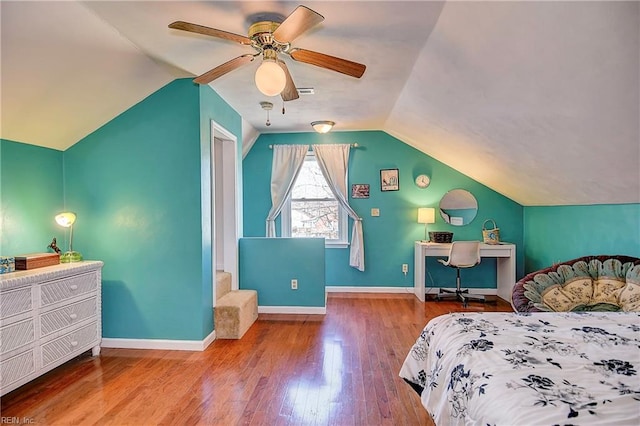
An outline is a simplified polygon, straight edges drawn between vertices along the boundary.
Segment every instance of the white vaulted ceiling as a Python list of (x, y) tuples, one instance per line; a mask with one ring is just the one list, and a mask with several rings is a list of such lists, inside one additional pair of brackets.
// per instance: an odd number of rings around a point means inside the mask
[[(296, 39), (292, 45), (367, 64), (367, 70), (360, 80), (285, 58), (297, 87), (313, 87), (317, 94), (286, 103), (286, 114), (281, 115), (282, 101), (260, 95), (252, 81), (258, 60), (212, 82), (211, 87), (243, 117), (248, 140), (260, 133), (310, 131), (310, 121), (326, 119), (336, 121), (335, 131), (380, 129), (524, 205), (552, 205), (640, 203), (640, 3), (631, 2), (332, 1), (308, 1), (303, 4), (325, 16), (324, 22)], [(167, 24), (180, 19), (246, 36), (250, 14), (274, 11), (286, 16), (298, 6), (298, 2), (242, 1), (192, 2), (178, 1), (104, 2), (23, 2), (1, 1), (0, 6), (1, 30), (1, 138), (64, 150), (173, 79), (197, 75), (253, 49), (235, 43), (168, 29)], [(274, 102), (270, 128), (265, 126), (265, 114), (258, 104), (265, 99)]]

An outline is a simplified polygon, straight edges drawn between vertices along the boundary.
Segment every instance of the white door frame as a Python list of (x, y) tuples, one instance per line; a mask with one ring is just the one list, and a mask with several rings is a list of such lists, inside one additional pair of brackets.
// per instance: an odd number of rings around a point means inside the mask
[[(216, 279), (215, 274), (217, 262), (216, 243), (216, 238), (222, 238), (224, 251), (223, 270), (230, 273), (232, 278), (231, 289), (238, 289), (238, 245), (239, 233), (238, 214), (239, 202), (237, 192), (237, 175), (238, 171), (237, 148), (237, 137), (211, 119), (211, 209), (212, 257), (211, 262), (213, 271), (213, 306), (215, 306), (216, 294), (215, 287)], [(216, 167), (221, 167), (223, 176), (221, 200), (223, 206), (216, 206), (216, 192), (215, 175)], [(224, 222), (223, 229), (223, 235), (216, 235), (216, 219), (219, 214)], [(215, 156), (215, 146), (216, 140), (220, 140), (222, 144), (221, 155)]]

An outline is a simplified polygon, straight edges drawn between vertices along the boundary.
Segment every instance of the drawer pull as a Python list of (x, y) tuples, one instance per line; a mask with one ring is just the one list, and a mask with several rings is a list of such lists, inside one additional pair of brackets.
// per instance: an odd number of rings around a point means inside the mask
[(69, 317), (72, 321), (73, 320), (77, 318), (77, 314), (73, 313), (69, 315)]
[(70, 289), (73, 290), (79, 289), (78, 288), (78, 286), (74, 284), (72, 285), (70, 285)]
[(71, 344), (72, 347), (76, 347), (78, 344), (78, 342), (76, 341), (72, 341)]

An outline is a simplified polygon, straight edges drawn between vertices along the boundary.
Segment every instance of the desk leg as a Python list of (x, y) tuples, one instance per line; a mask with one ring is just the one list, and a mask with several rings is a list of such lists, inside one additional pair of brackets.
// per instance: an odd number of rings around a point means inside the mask
[(425, 258), (420, 245), (414, 249), (414, 293), (421, 302), (425, 302)]
[(510, 303), (511, 302), (512, 290), (516, 280), (516, 261), (515, 250), (512, 250), (511, 257), (501, 257), (497, 258), (497, 296)]

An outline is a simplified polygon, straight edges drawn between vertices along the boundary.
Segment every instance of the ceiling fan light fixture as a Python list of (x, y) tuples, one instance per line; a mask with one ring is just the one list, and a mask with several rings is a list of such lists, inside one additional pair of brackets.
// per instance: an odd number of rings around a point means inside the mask
[(255, 82), (259, 91), (266, 96), (277, 96), (283, 91), (286, 85), (286, 76), (284, 71), (280, 65), (274, 60), (265, 58), (256, 71), (255, 76)]
[(260, 92), (269, 97), (281, 95), (283, 102), (299, 99), (300, 95), (286, 64), (278, 58), (278, 54), (287, 55), (294, 61), (309, 64), (357, 78), (361, 78), (366, 69), (365, 65), (337, 57), (314, 51), (292, 47), (291, 42), (323, 21), (324, 17), (306, 6), (300, 5), (286, 17), (277, 13), (262, 12), (251, 15), (248, 21), (250, 25), (247, 36), (184, 21), (176, 21), (169, 24), (169, 28), (210, 36), (252, 47), (257, 53), (241, 55), (214, 68), (195, 78), (193, 82), (201, 85), (208, 84), (220, 77), (251, 62), (260, 55), (263, 60), (255, 74), (255, 83)]
[(311, 123), (311, 125), (316, 132), (323, 134), (329, 132), (335, 124), (335, 122), (326, 120), (321, 120), (323, 121), (315, 121)]

